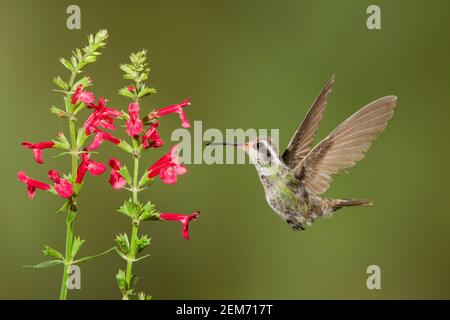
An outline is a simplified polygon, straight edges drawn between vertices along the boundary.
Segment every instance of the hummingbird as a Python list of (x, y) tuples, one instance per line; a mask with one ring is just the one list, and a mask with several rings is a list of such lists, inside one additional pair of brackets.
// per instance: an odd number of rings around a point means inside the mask
[(353, 166), (364, 157), (364, 153), (370, 148), (371, 144), (385, 128), (392, 117), (397, 101), (397, 96), (386, 96), (372, 102), (361, 108), (343, 122), (325, 138), (312, 148), (312, 142), (324, 113), (335, 79), (334, 75), (325, 85), (313, 103), (303, 121), (292, 138), (287, 148), (280, 157), (277, 145), (271, 141), (270, 137), (259, 137), (250, 140), (246, 143), (214, 142), (208, 145), (228, 145), (244, 150), (248, 155), (251, 162), (255, 167), (264, 188), (266, 201), (272, 209), (295, 230), (303, 230), (320, 217), (330, 217), (338, 210), (345, 207), (372, 205), (372, 201), (364, 199), (330, 199), (320, 196), (329, 188), (333, 175), (341, 173)]

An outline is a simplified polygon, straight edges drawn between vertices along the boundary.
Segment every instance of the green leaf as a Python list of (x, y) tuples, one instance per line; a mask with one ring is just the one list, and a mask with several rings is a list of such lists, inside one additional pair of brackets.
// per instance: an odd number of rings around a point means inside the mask
[(79, 264), (105, 255), (116, 249), (117, 248), (113, 247), (101, 253), (95, 255), (89, 256), (84, 257), (74, 261), (73, 264)]
[(35, 265), (27, 265), (23, 267), (26, 268), (43, 269), (44, 269), (53, 267), (64, 263), (63, 261), (59, 260), (51, 260), (43, 262)]
[(125, 151), (129, 153), (133, 153), (134, 151), (133, 147), (126, 142), (125, 140), (121, 139), (119, 145), (118, 143), (118, 147), (119, 147)]
[(141, 252), (150, 245), (151, 241), (151, 239), (146, 235), (142, 235), (140, 239), (139, 237), (136, 242), (136, 245), (137, 253), (139, 253)]
[(75, 90), (80, 84), (85, 88), (86, 88), (92, 85), (92, 81), (88, 76), (84, 76), (79, 80), (72, 86), (72, 90)]
[(83, 240), (79, 237), (76, 237), (73, 242), (71, 258), (73, 260), (81, 247), (84, 244), (85, 240)]
[(124, 271), (120, 269), (116, 275), (116, 279), (119, 289), (124, 292), (125, 291), (127, 290), (126, 275)]
[(60, 61), (64, 66), (65, 67), (72, 72), (75, 72), (75, 69), (71, 62), (63, 58), (60, 58)]
[(61, 253), (54, 249), (46, 245), (45, 244), (43, 252), (45, 256), (53, 257), (62, 260), (64, 260), (64, 256)]
[(65, 202), (56, 212), (56, 214), (60, 214), (66, 210), (68, 206), (68, 202)]
[(62, 109), (55, 107), (57, 106), (53, 106), (50, 108), (50, 112), (57, 115), (57, 116), (61, 118), (65, 118), (68, 117), (68, 114), (64, 111)]
[(62, 80), (60, 76), (57, 76), (53, 78), (53, 83), (63, 90), (65, 91), (69, 90), (69, 86), (66, 82)]
[(120, 175), (124, 178), (129, 185), (133, 184), (132, 183), (132, 179), (130, 174), (126, 166), (124, 164), (119, 170)]
[(156, 89), (152, 88), (144, 87), (140, 89), (138, 96), (139, 98), (144, 97), (148, 95), (155, 94), (157, 93)]
[(86, 134), (85, 130), (82, 126), (82, 128), (79, 128), (77, 135), (76, 144), (78, 149), (82, 149), (88, 137)]
[(148, 178), (148, 174), (149, 173), (145, 172), (140, 179), (138, 183), (138, 187), (140, 187), (146, 184), (151, 181), (151, 180), (152, 179)]
[(148, 295), (143, 292), (139, 292), (138, 295), (138, 299), (141, 300), (151, 300), (152, 298), (152, 296)]
[(117, 244), (122, 253), (127, 254), (129, 253), (130, 249), (130, 245), (127, 234), (119, 234), (118, 236), (117, 234), (115, 241)]
[[(57, 136), (58, 141), (59, 139), (59, 144), (62, 148), (63, 149), (70, 149), (70, 144), (68, 140), (62, 132), (59, 132)], [(55, 145), (55, 147), (58, 147), (58, 145)]]
[(135, 202), (131, 199), (128, 200), (127, 199), (119, 209), (118, 212), (120, 212), (132, 218), (133, 220), (138, 217), (140, 210), (142, 205), (138, 202)]
[(119, 90), (118, 94), (123, 96), (134, 100), (135, 98), (135, 94), (134, 92), (130, 92), (127, 87), (124, 87)]
[(156, 220), (158, 220), (158, 216), (155, 207), (156, 206), (149, 201), (141, 208), (139, 216), (139, 221)]

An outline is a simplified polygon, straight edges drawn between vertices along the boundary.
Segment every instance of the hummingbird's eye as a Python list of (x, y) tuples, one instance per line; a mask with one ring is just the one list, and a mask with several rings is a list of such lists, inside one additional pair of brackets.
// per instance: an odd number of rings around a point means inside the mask
[(254, 148), (258, 150), (259, 150), (261, 145), (258, 141), (257, 143), (253, 145)]

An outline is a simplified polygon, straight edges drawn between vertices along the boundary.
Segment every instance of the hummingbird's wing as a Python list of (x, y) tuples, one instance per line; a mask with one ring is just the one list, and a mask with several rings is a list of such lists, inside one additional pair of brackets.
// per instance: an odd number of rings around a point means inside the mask
[(372, 102), (359, 110), (341, 124), (327, 137), (318, 144), (293, 170), (294, 175), (305, 187), (310, 192), (317, 194), (321, 194), (327, 190), (332, 179), (332, 175), (341, 172), (345, 169), (351, 167), (358, 161), (364, 157), (364, 153), (368, 150), (372, 142), (385, 128), (389, 119), (393, 116), (393, 110), (396, 105), (397, 100), (397, 96), (387, 96)]
[(308, 154), (311, 149), (312, 142), (318, 128), (327, 104), (327, 101), (332, 89), (334, 83), (335, 77), (333, 76), (326, 84), (314, 102), (300, 126), (292, 138), (287, 148), (282, 156), (283, 161), (288, 167), (293, 168)]

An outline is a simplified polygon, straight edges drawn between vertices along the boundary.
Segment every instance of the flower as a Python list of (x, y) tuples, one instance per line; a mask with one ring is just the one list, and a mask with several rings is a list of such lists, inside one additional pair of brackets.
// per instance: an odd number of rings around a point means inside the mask
[(106, 166), (102, 163), (100, 162), (96, 162), (90, 159), (90, 154), (85, 152), (81, 154), (82, 160), (79, 167), (77, 171), (77, 175), (76, 182), (77, 184), (81, 184), (83, 182), (84, 178), (86, 172), (89, 171), (91, 175), (95, 176), (100, 175), (106, 170)]
[(117, 190), (121, 189), (122, 188), (126, 185), (126, 181), (123, 177), (119, 172), (121, 165), (118, 159), (116, 158), (111, 158), (108, 163), (111, 168), (112, 168), (110, 177), (109, 182), (112, 187)]
[(158, 126), (159, 126), (159, 122), (155, 121), (157, 122), (152, 123), (148, 130), (146, 132), (142, 137), (143, 148), (147, 149), (151, 147), (157, 148), (161, 147), (164, 143), (159, 134), (157, 130)]
[(162, 220), (166, 220), (177, 221), (181, 223), (182, 223), (183, 227), (182, 228), (182, 236), (187, 240), (189, 240), (189, 235), (188, 230), (190, 221), (193, 220), (197, 219), (200, 214), (200, 212), (198, 211), (194, 211), (196, 212), (193, 212), (189, 215), (180, 214), (166, 213), (161, 213), (158, 217)]
[(174, 145), (169, 152), (153, 164), (147, 171), (147, 177), (151, 179), (158, 175), (160, 176), (161, 180), (167, 184), (172, 184), (176, 183), (177, 179), (177, 175), (184, 175), (187, 171), (186, 167), (182, 164), (180, 162), (178, 155), (178, 149), (179, 145)]
[(94, 150), (98, 149), (105, 139), (111, 142), (116, 145), (120, 143), (120, 139), (110, 134), (99, 129), (95, 129), (95, 134), (94, 138), (92, 142), (88, 147), (87, 150), (91, 151)]
[(99, 97), (98, 101), (98, 105), (90, 103), (87, 107), (95, 110), (88, 118), (83, 125), (85, 129), (86, 134), (89, 135), (96, 130), (100, 126), (106, 129), (114, 130), (117, 128), (113, 124), (114, 118), (121, 116), (121, 112), (112, 108), (106, 107), (106, 101), (103, 97)]
[(52, 187), (48, 184), (32, 179), (26, 175), (23, 171), (19, 171), (18, 174), (18, 180), (25, 183), (27, 187), (28, 197), (31, 199), (33, 199), (35, 195), (36, 189), (48, 190)]
[(154, 118), (156, 117), (160, 117), (169, 114), (174, 113), (178, 113), (181, 121), (184, 128), (189, 128), (190, 124), (183, 110), (183, 108), (190, 105), (190, 99), (187, 99), (182, 102), (178, 104), (176, 104), (161, 108), (151, 114), (150, 117)]
[(83, 90), (83, 85), (81, 84), (79, 84), (76, 90), (71, 99), (71, 104), (76, 104), (79, 102), (83, 102), (84, 104), (88, 104), (92, 103), (95, 99), (93, 93), (89, 92)]
[(130, 92), (134, 92), (135, 90), (135, 88), (132, 84), (128, 86), (128, 91)]
[(65, 179), (61, 178), (57, 170), (53, 169), (48, 172), (48, 177), (55, 183), (54, 186), (55, 190), (58, 194), (60, 196), (64, 198), (69, 198), (73, 195), (74, 191), (73, 189), (73, 185)]
[(22, 143), (22, 146), (27, 149), (31, 149), (33, 153), (36, 162), (43, 165), (44, 161), (42, 159), (42, 149), (53, 148), (55, 144), (53, 141), (50, 141), (42, 142), (34, 144), (30, 142), (26, 141)]
[(128, 109), (129, 114), (130, 118), (126, 123), (126, 131), (129, 136), (137, 136), (141, 133), (142, 129), (142, 122), (139, 118), (140, 107), (139, 106), (138, 102), (133, 102), (129, 104)]

